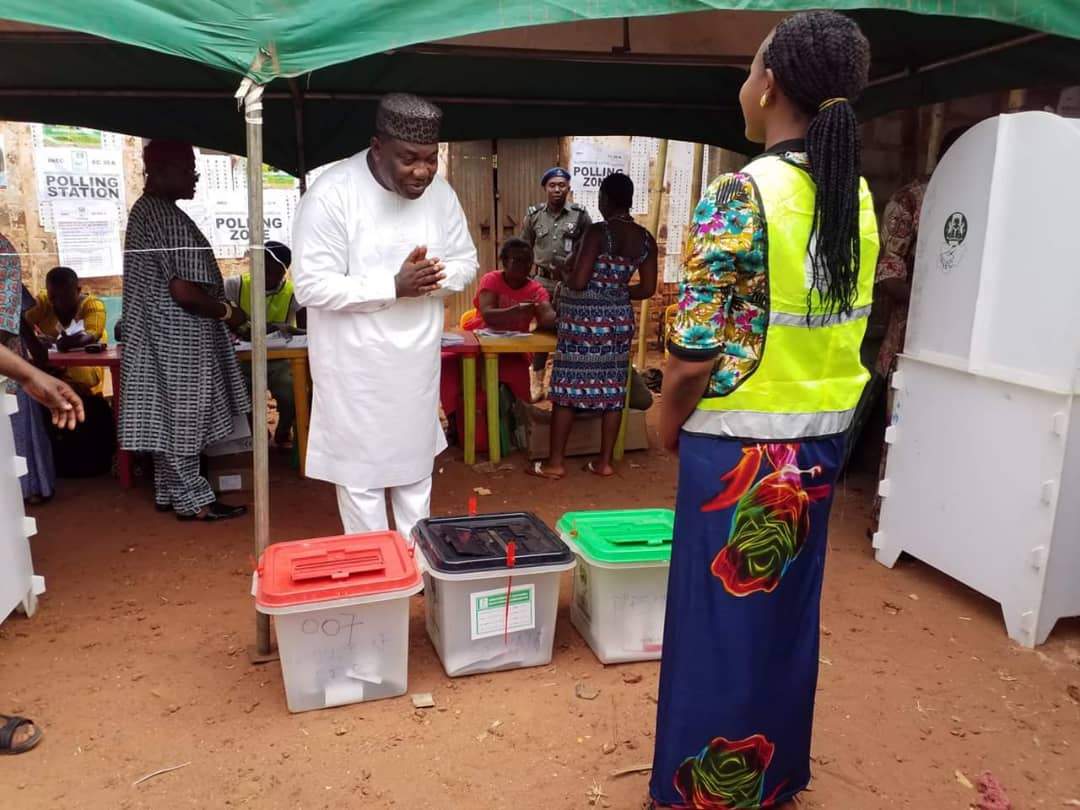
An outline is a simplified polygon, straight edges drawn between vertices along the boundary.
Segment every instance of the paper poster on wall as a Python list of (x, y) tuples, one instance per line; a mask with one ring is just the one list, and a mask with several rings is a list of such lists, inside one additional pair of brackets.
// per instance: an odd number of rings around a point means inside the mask
[(91, 278), (123, 275), (123, 264), (119, 223), (115, 205), (107, 201), (95, 200), (58, 200), (51, 205), (60, 264), (70, 267), (82, 278)]
[(234, 191), (232, 167), (232, 159), (229, 155), (199, 154), (197, 160), (200, 176), (195, 195), (208, 192)]
[(600, 141), (587, 138), (574, 138), (572, 142), (570, 163), (571, 187), (573, 194), (573, 201), (585, 207), (594, 220), (601, 219), (598, 205), (599, 187), (605, 177), (614, 172), (627, 172), (629, 168), (629, 156), (625, 148), (615, 147)]
[(264, 190), (274, 189), (277, 190), (290, 190), (298, 188), (298, 180), (287, 172), (276, 169), (264, 163), (263, 168), (263, 178)]
[(666, 170), (666, 180), (668, 195), (668, 214), (666, 228), (665, 260), (663, 279), (665, 283), (676, 283), (681, 280), (682, 270), (682, 255), (692, 204), (690, 200), (693, 170), (693, 145), (685, 142), (671, 141), (668, 148), (668, 160)]
[(42, 147), (34, 150), (34, 158), (39, 206), (39, 214), (44, 230), (54, 232), (53, 203), (57, 201), (97, 201), (112, 204), (117, 212), (117, 220), (122, 230), (126, 219), (126, 209), (124, 183), (123, 152), (118, 149), (75, 149), (63, 147)]
[(633, 137), (631, 143), (629, 174), (634, 184), (635, 190), (634, 204), (630, 212), (634, 215), (642, 215), (648, 213), (650, 170), (652, 161), (658, 153), (658, 140), (654, 138), (642, 137)]
[(7, 162), (6, 147), (3, 134), (0, 134), (0, 188), (7, 188)]
[(123, 136), (116, 133), (111, 133), (91, 128), (52, 124), (33, 124), (31, 128), (31, 140), (33, 148), (52, 147), (88, 149), (109, 148), (123, 148)]
[[(183, 206), (204, 232), (218, 258), (242, 258), (247, 252), (249, 245), (248, 201), (245, 192), (219, 192)], [(291, 240), (292, 214), (294, 203), (290, 198), (297, 196), (293, 191), (267, 190), (264, 194), (264, 227), (267, 240), (277, 240), (288, 244)]]

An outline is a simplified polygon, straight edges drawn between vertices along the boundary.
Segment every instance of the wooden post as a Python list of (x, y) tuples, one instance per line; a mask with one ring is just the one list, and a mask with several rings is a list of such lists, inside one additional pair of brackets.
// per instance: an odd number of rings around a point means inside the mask
[[(646, 226), (655, 239), (658, 232), (668, 149), (668, 139), (660, 139), (658, 146), (658, 152), (650, 183), (649, 204)], [(625, 448), (625, 438), (628, 424), (629, 404), (634, 364), (632, 357), (628, 365), (628, 375), (622, 417), (614, 451), (614, 461), (622, 460)], [(638, 332), (638, 346), (637, 367), (645, 369), (647, 349), (647, 330), (649, 301), (644, 299), (641, 303), (640, 322)]]
[(703, 144), (695, 143), (693, 149), (693, 158), (691, 184), (690, 199), (690, 221), (692, 224), (695, 209), (701, 197), (702, 191), (702, 183), (704, 167), (704, 152), (705, 148)]
[[(668, 150), (668, 139), (659, 139), (658, 152), (651, 179), (648, 218), (646, 226), (655, 239), (658, 233)], [(641, 304), (638, 344), (637, 364), (638, 368), (644, 369), (646, 363), (647, 345), (647, 324), (649, 303), (646, 299)]]
[(937, 103), (931, 109), (931, 118), (926, 157), (926, 176), (930, 175), (937, 166), (937, 157), (944, 135), (945, 103)]

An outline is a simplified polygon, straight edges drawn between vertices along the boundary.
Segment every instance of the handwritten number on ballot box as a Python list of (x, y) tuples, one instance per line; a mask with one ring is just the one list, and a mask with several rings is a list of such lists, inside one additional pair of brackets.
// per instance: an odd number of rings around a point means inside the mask
[(321, 620), (311, 619), (304, 620), (301, 627), (303, 634), (314, 635), (320, 634), (329, 637), (337, 637), (347, 632), (347, 645), (351, 647), (355, 628), (362, 627), (365, 623), (354, 614), (344, 614), (337, 614), (343, 618), (339, 619), (335, 618), (329, 618)]

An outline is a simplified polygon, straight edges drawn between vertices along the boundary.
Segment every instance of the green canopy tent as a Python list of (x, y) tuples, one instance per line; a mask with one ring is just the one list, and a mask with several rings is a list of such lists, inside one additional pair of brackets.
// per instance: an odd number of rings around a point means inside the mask
[(232, 99), (241, 76), (251, 73), (267, 83), (263, 97), (266, 162), (296, 174), (353, 153), (369, 136), (375, 98), (388, 90), (408, 89), (434, 98), (445, 108), (447, 139), (583, 134), (630, 134), (677, 138), (746, 151), (734, 98), (753, 49), (779, 16), (775, 9), (828, 5), (851, 8), (872, 41), (874, 83), (862, 102), (863, 116), (985, 91), (1080, 81), (1080, 11), (1060, 2), (956, 0), (945, 5), (958, 16), (927, 16), (891, 8), (938, 11), (943, 3), (886, 0), (840, 3), (819, 1), (605, 2), (602, 16), (588, 9), (577, 16), (553, 2), (498, 3), (498, 16), (486, 2), (439, 3), (434, 14), (415, 10), (424, 3), (261, 0), (147, 2), (104, 0), (91, 13), (71, 0), (0, 0), (0, 18), (70, 28), (66, 31), (0, 23), (0, 118), (86, 125), (145, 136), (172, 136), (226, 152), (245, 152), (245, 132)]
[[(0, 0), (0, 36), (0, 118), (86, 125), (150, 137), (180, 137), (202, 146), (248, 155), (253, 299), (264, 293), (261, 161), (303, 175), (306, 170), (351, 153), (368, 140), (375, 99), (388, 90), (410, 90), (436, 99), (446, 110), (445, 138), (621, 133), (674, 137), (746, 150), (734, 98), (754, 48), (782, 12), (824, 6), (852, 11), (866, 29), (874, 49), (873, 84), (863, 101), (865, 115), (956, 96), (1041, 83), (1080, 81), (1080, 12), (1074, 0), (951, 0), (946, 9), (938, 0), (610, 0), (576, 9), (558, 0), (349, 0), (100, 0), (90, 6), (77, 0)], [(265, 391), (265, 313), (256, 308), (253, 318), (256, 549), (265, 548), (269, 535)], [(269, 651), (268, 623), (258, 622), (259, 651)], [(245, 107), (245, 125), (236, 116), (234, 97)]]

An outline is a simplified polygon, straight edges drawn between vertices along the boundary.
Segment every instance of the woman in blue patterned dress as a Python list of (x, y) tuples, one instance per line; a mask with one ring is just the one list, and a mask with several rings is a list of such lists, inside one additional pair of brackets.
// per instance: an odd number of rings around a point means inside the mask
[(684, 255), (685, 271), (664, 380), (660, 433), (664, 446), (679, 453), (679, 477), (660, 678), (651, 797), (658, 807), (752, 810), (783, 805), (807, 787), (819, 650), (820, 601), (830, 507), (847, 431), (868, 375), (859, 358), (870, 307), (878, 239), (871, 195), (859, 172), (858, 125), (852, 104), (868, 82), (869, 45), (853, 20), (833, 12), (807, 12), (784, 19), (760, 47), (740, 95), (748, 140), (766, 145), (765, 153), (738, 172), (716, 178), (697, 206)]
[[(614, 173), (605, 178), (599, 190), (599, 207), (605, 221), (590, 226), (560, 291), (558, 302), (557, 350), (554, 358), (549, 399), (553, 405), (550, 439), (550, 454), (546, 466), (537, 462), (528, 472), (541, 478), (559, 479), (565, 475), (565, 449), (576, 411), (600, 412), (603, 418), (600, 459), (587, 465), (589, 472), (606, 477), (614, 474), (612, 459), (625, 401), (635, 321), (631, 301), (649, 299), (655, 292), (657, 280), (657, 249), (652, 234), (635, 223), (630, 213), (634, 189), (631, 179), (623, 173)], [(636, 273), (639, 282), (630, 284)]]
[[(51, 445), (46, 427), (46, 418), (42, 407), (12, 381), (0, 386), (0, 394), (6, 392), (16, 395), (18, 409), (11, 417), (16, 453), (26, 460), (28, 472), (20, 479), (24, 500), (31, 504), (38, 504), (49, 500), (54, 495), (55, 471)], [(0, 234), (0, 344), (21, 357), (25, 357), (28, 347), (24, 345), (21, 335), (33, 338), (32, 331), (23, 320), (23, 312), (35, 303), (22, 285), (20, 260), (11, 242)], [(35, 358), (43, 366), (46, 356)], [(44, 351), (40, 345), (35, 345), (38, 350)]]

